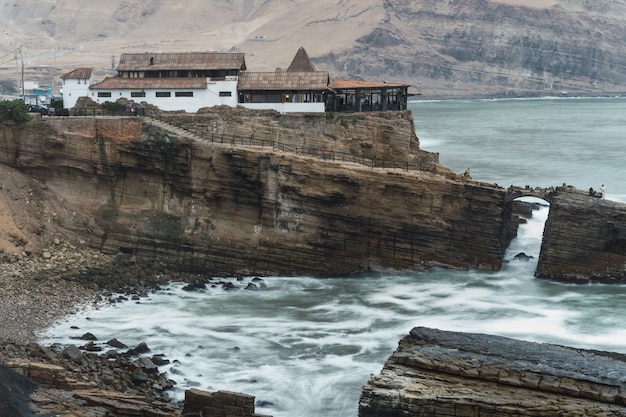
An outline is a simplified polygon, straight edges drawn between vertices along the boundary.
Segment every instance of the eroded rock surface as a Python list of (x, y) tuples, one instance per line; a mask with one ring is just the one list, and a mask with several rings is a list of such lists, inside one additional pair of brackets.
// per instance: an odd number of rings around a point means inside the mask
[(411, 415), (452, 416), (626, 416), (626, 355), (529, 342), (483, 334), (450, 332), (418, 327), (400, 341), (398, 348), (388, 360), (380, 374), (372, 377), (363, 388), (358, 417), (390, 417)]
[(584, 195), (569, 195), (565, 198), (556, 197), (552, 202), (548, 218), (545, 225), (543, 242), (536, 275), (540, 277), (580, 283), (595, 281), (610, 283), (626, 283), (626, 205), (616, 202), (582, 194)]
[(504, 201), (505, 191), (494, 184), (480, 183), (451, 172), (438, 164), (436, 155), (420, 151), (410, 112), (349, 115), (280, 115), (276, 113), (217, 109), (193, 115), (168, 114), (170, 123), (187, 128), (194, 136), (175, 135), (136, 118), (53, 118), (33, 120), (24, 130), (5, 129), (0, 136), (1, 160), (31, 175), (82, 213), (83, 222), (66, 222), (68, 230), (81, 236), (86, 245), (109, 254), (123, 253), (146, 262), (158, 260), (186, 270), (207, 271), (216, 274), (309, 274), (318, 276), (350, 274), (372, 269), (418, 270), (433, 267), (499, 269), (513, 228), (510, 208)]

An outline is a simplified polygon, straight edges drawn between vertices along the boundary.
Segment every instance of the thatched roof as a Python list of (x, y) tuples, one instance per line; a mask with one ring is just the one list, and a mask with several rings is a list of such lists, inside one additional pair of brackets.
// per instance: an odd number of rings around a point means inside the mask
[(117, 67), (117, 71), (148, 71), (171, 70), (227, 70), (231, 69), (242, 70), (246, 69), (245, 61), (243, 53), (219, 53), (197, 52), (192, 52), (188, 53), (125, 53), (121, 55), (120, 61)]
[(289, 72), (315, 72), (316, 70), (307, 53), (303, 47), (300, 47), (287, 70)]
[(88, 88), (99, 90), (130, 89), (207, 89), (207, 82), (205, 78), (131, 78), (109, 77), (100, 82), (92, 85)]
[(82, 68), (77, 68), (68, 73), (65, 74), (60, 77), (64, 80), (69, 79), (90, 79), (92, 75), (93, 71), (93, 68), (90, 68), (84, 67)]
[(238, 86), (238, 90), (243, 91), (263, 90), (270, 91), (304, 90), (309, 91), (322, 91), (328, 89), (329, 77), (329, 73), (324, 71), (308, 72), (293, 72), (277, 71), (275, 72), (243, 72), (239, 75)]

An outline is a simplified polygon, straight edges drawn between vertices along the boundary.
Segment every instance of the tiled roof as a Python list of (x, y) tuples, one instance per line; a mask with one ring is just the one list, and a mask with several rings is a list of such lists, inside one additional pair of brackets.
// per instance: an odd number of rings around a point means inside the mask
[(102, 89), (106, 90), (121, 89), (202, 89), (207, 89), (207, 82), (205, 78), (131, 78), (109, 77), (100, 82), (92, 85), (91, 84), (90, 89)]
[(293, 72), (277, 71), (275, 72), (243, 72), (239, 74), (238, 86), (238, 90), (243, 91), (259, 90), (274, 91), (297, 90), (308, 90), (319, 91), (328, 89), (329, 77), (329, 73), (324, 71), (308, 72)]
[(82, 68), (77, 68), (72, 71), (61, 76), (62, 80), (69, 79), (90, 79), (92, 75), (93, 71), (93, 68), (88, 68), (84, 67)]
[(369, 88), (373, 89), (390, 88), (409, 87), (410, 85), (398, 83), (375, 82), (369, 81), (352, 80), (344, 79), (336, 79), (333, 81), (332, 88), (333, 90), (350, 89), (364, 89)]
[(287, 70), (289, 72), (315, 72), (316, 70), (307, 53), (303, 47), (300, 47), (290, 65)]
[(125, 53), (121, 55), (119, 64), (116, 71), (179, 70), (226, 70), (231, 69), (242, 70), (246, 70), (244, 55), (243, 53), (220, 53), (198, 52), (191, 52), (187, 53)]

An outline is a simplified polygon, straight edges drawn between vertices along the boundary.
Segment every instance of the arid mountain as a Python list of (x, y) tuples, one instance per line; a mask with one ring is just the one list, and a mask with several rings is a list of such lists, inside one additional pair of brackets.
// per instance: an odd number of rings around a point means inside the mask
[(98, 78), (110, 72), (122, 52), (165, 51), (239, 51), (245, 53), (248, 69), (269, 70), (287, 67), (298, 48), (303, 45), (318, 68), (330, 71), (332, 76), (406, 82), (427, 96), (480, 96), (577, 93), (592, 94), (620, 93), (626, 91), (626, 0), (421, 0), (189, 0), (182, 2), (170, 0), (110, 0), (99, 2), (88, 0), (0, 0), (0, 79), (17, 79), (20, 64), (15, 51), (20, 45), (27, 79), (58, 84), (60, 75), (78, 66), (93, 66)]

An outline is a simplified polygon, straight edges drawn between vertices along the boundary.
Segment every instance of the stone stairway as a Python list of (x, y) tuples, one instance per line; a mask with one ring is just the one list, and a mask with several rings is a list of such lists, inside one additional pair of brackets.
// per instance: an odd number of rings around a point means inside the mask
[(150, 117), (144, 117), (143, 122), (157, 127), (171, 134), (176, 137), (182, 137), (190, 140), (199, 141), (203, 141), (203, 139), (197, 135), (187, 130), (180, 128), (161, 120)]

